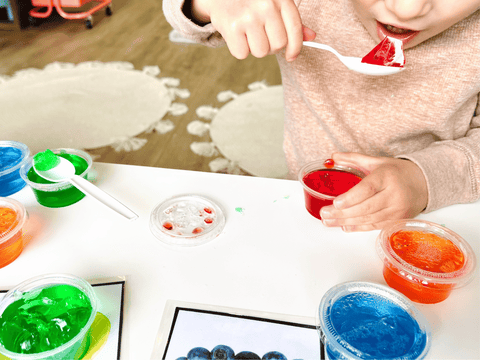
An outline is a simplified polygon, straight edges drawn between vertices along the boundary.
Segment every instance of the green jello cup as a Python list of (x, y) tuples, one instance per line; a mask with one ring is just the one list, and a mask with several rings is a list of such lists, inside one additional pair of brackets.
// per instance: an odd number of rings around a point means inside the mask
[(0, 317), (5, 311), (9, 305), (23, 298), (33, 297), (43, 289), (59, 285), (69, 285), (75, 287), (88, 297), (92, 308), (91, 312), (86, 323), (73, 338), (61, 345), (51, 350), (36, 353), (22, 354), (8, 350), (4, 346), (1, 338), (0, 341), (0, 354), (1, 354), (13, 360), (50, 360), (65, 359), (74, 360), (82, 358), (90, 345), (91, 330), (90, 328), (97, 314), (97, 300), (93, 288), (88, 282), (83, 279), (73, 275), (63, 274), (48, 274), (35, 277), (21, 283), (14, 288), (10, 290), (0, 302)]
[[(31, 188), (39, 204), (51, 208), (55, 208), (68, 206), (77, 202), (86, 195), (68, 182), (62, 182), (54, 183), (41, 178), (35, 171), (33, 167), (33, 158), (31, 158), (20, 168), (20, 175)], [(74, 164), (76, 174), (85, 178), (92, 165), (92, 159), (90, 155), (82, 150), (70, 149), (61, 149), (51, 150), (57, 155), (65, 158)]]

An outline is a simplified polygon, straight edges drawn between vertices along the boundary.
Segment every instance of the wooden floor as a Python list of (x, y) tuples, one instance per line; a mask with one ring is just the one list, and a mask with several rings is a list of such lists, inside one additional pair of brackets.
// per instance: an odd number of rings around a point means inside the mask
[[(93, 29), (87, 30), (83, 20), (65, 20), (57, 15), (51, 17), (35, 27), (31, 26), (18, 31), (0, 31), (0, 74), (10, 75), (19, 70), (32, 67), (41, 68), (54, 61), (76, 63), (96, 60), (104, 62), (115, 61), (126, 61), (132, 63), (136, 69), (141, 69), (145, 66), (158, 65), (161, 70), (161, 77), (171, 77), (180, 79), (180, 88), (189, 90), (191, 94), (189, 98), (181, 101), (188, 105), (189, 110), (185, 115), (175, 117), (175, 129), (167, 134), (150, 133), (137, 136), (148, 140), (147, 144), (141, 149), (131, 152), (116, 152), (110, 147), (87, 149), (91, 154), (99, 156), (95, 161), (114, 163), (150, 166), (201, 171), (210, 171), (208, 164), (213, 158), (198, 156), (190, 150), (190, 143), (194, 141), (210, 141), (208, 134), (203, 138), (191, 135), (187, 132), (186, 127), (190, 122), (198, 118), (194, 111), (202, 105), (222, 106), (215, 98), (220, 91), (231, 90), (238, 94), (249, 90), (247, 86), (253, 82), (265, 80), (269, 85), (281, 84), (280, 72), (274, 55), (259, 60), (251, 56), (241, 61), (232, 57), (226, 47), (212, 49), (201, 45), (172, 43), (167, 37), (172, 28), (166, 21), (162, 13), (161, 0), (112, 0), (113, 16), (107, 16), (103, 10), (94, 14)], [(0, 119), (0, 123), (9, 119)]]

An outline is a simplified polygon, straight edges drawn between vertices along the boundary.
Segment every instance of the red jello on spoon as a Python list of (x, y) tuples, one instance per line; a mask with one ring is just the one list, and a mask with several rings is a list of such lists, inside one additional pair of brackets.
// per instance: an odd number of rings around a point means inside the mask
[(405, 61), (403, 50), (403, 43), (401, 40), (391, 37), (386, 36), (379, 44), (364, 57), (362, 58), (361, 62), (376, 65), (395, 67), (404, 67)]

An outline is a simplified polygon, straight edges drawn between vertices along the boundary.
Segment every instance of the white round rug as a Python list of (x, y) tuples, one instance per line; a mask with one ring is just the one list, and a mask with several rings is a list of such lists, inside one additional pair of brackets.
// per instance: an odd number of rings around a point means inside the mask
[(42, 69), (28, 69), (17, 72), (12, 77), (2, 76), (0, 82), (1, 138), (18, 141), (28, 145), (32, 154), (50, 148), (63, 148), (91, 149), (111, 145), (118, 150), (136, 150), (145, 143), (134, 137), (144, 131), (170, 131), (174, 126), (170, 120), (162, 120), (166, 114), (180, 115), (188, 110), (185, 104), (176, 104), (172, 101), (177, 97), (185, 98), (189, 96), (188, 90), (178, 89), (179, 79), (165, 78), (156, 78), (161, 70), (156, 66), (146, 67), (142, 70), (135, 70), (132, 64), (124, 62), (85, 62), (77, 65), (68, 63), (53, 63)]
[(203, 132), (209, 130), (212, 143), (192, 143), (191, 148), (195, 153), (207, 156), (223, 155), (227, 159), (217, 158), (210, 163), (211, 171), (223, 171), (231, 173), (237, 173), (236, 166), (254, 176), (274, 178), (286, 178), (288, 171), (283, 150), (283, 122), (284, 118), (283, 101), (283, 89), (281, 85), (268, 87), (262, 82), (258, 82), (249, 85), (250, 91), (239, 95), (227, 90), (217, 95), (219, 101), (230, 101), (219, 109), (206, 106), (197, 109), (197, 116), (212, 120), (210, 124), (195, 121), (189, 124), (189, 133), (203, 136)]

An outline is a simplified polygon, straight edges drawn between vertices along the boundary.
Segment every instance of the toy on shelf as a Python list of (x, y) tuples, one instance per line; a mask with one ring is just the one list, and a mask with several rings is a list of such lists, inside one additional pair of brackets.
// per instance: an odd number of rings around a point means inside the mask
[[(86, 27), (90, 30), (93, 26), (93, 14), (101, 9), (105, 8), (106, 14), (108, 16), (112, 15), (111, 0), (32, 0), (32, 4), (34, 7), (29, 13), (31, 23), (35, 23), (35, 18), (46, 18), (50, 16), (54, 7), (59, 15), (66, 19), (72, 20), (75, 19), (86, 19)], [(86, 4), (92, 2), (92, 1), (100, 3), (88, 10), (83, 12), (65, 12), (62, 8), (81, 8)], [(46, 8), (46, 11), (40, 12), (41, 8)]]

